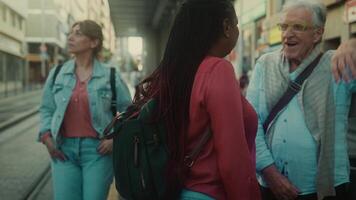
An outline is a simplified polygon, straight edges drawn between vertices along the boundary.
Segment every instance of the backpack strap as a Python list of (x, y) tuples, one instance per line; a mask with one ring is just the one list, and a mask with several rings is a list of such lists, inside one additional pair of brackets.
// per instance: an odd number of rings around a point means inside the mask
[(212, 136), (212, 132), (210, 128), (207, 128), (204, 134), (201, 138), (200, 140), (196, 146), (191, 152), (191, 153), (185, 156), (184, 159), (184, 164), (187, 168), (191, 168), (194, 164), (198, 156), (202, 150), (205, 145), (206, 145), (208, 141), (211, 137)]
[(290, 81), (288, 88), (276, 104), (272, 109), (268, 116), (263, 124), (263, 128), (265, 133), (266, 134), (271, 123), (279, 113), (285, 106), (289, 104), (289, 103), (298, 92), (300, 91), (304, 81), (307, 79), (319, 62), (319, 61), (323, 54), (321, 52), (303, 71), (299, 74), (295, 81)]
[(52, 80), (52, 86), (55, 84), (56, 78), (60, 71), (63, 65), (64, 64), (59, 64), (55, 69)]
[(110, 70), (110, 83), (112, 95), (111, 105), (111, 109), (113, 116), (116, 116), (117, 108), (116, 110), (117, 101), (116, 103), (117, 98), (116, 89), (116, 85), (115, 76), (116, 72), (115, 68), (111, 67)]

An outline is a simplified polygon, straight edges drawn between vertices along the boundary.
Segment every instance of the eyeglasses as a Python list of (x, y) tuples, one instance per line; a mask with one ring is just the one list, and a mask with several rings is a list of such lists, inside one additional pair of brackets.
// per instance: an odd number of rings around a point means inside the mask
[(277, 24), (277, 25), (279, 29), (279, 30), (283, 31), (287, 31), (288, 27), (290, 27), (292, 31), (297, 32), (303, 32), (309, 29), (311, 29), (315, 28), (314, 26), (310, 26), (305, 24), (299, 23), (288, 24), (286, 23), (281, 23)]

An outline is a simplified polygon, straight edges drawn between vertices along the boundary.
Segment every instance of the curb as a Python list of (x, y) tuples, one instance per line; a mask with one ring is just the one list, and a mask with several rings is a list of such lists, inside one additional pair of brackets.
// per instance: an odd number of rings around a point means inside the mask
[(0, 98), (0, 104), (3, 104), (10, 103), (17, 100), (18, 99), (25, 99), (29, 97), (34, 96), (41, 95), (42, 91), (42, 90), (38, 89), (40, 90), (35, 90), (27, 92), (26, 92), (16, 95), (4, 98)]
[(11, 126), (21, 121), (22, 120), (27, 118), (35, 114), (39, 111), (39, 107), (37, 105), (36, 107), (32, 109), (18, 115), (9, 119), (10, 120), (3, 121), (5, 122), (0, 123), (0, 133)]

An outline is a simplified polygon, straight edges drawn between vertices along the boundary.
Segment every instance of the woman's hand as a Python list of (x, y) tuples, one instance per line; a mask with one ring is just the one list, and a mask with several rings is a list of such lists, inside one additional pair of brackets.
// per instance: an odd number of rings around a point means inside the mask
[(101, 140), (99, 147), (98, 146), (97, 150), (100, 154), (104, 155), (112, 153), (113, 143), (113, 139), (105, 139)]
[(356, 39), (350, 39), (350, 40), (341, 44), (335, 52), (332, 58), (332, 72), (334, 77), (336, 81), (337, 82), (342, 79), (347, 82), (351, 80), (356, 78)]
[(63, 152), (62, 152), (55, 147), (53, 140), (51, 137), (47, 137), (43, 142), (46, 146), (49, 153), (51, 157), (54, 161), (58, 160), (62, 161), (66, 161), (67, 159)]

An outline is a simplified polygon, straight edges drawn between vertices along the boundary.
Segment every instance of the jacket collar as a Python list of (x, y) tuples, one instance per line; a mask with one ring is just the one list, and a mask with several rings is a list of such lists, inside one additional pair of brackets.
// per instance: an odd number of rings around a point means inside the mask
[[(93, 68), (92, 77), (100, 77), (105, 75), (104, 68), (100, 62), (96, 59), (93, 59)], [(63, 64), (63, 73), (66, 74), (70, 74), (75, 75), (75, 60), (73, 59), (68, 61)]]

